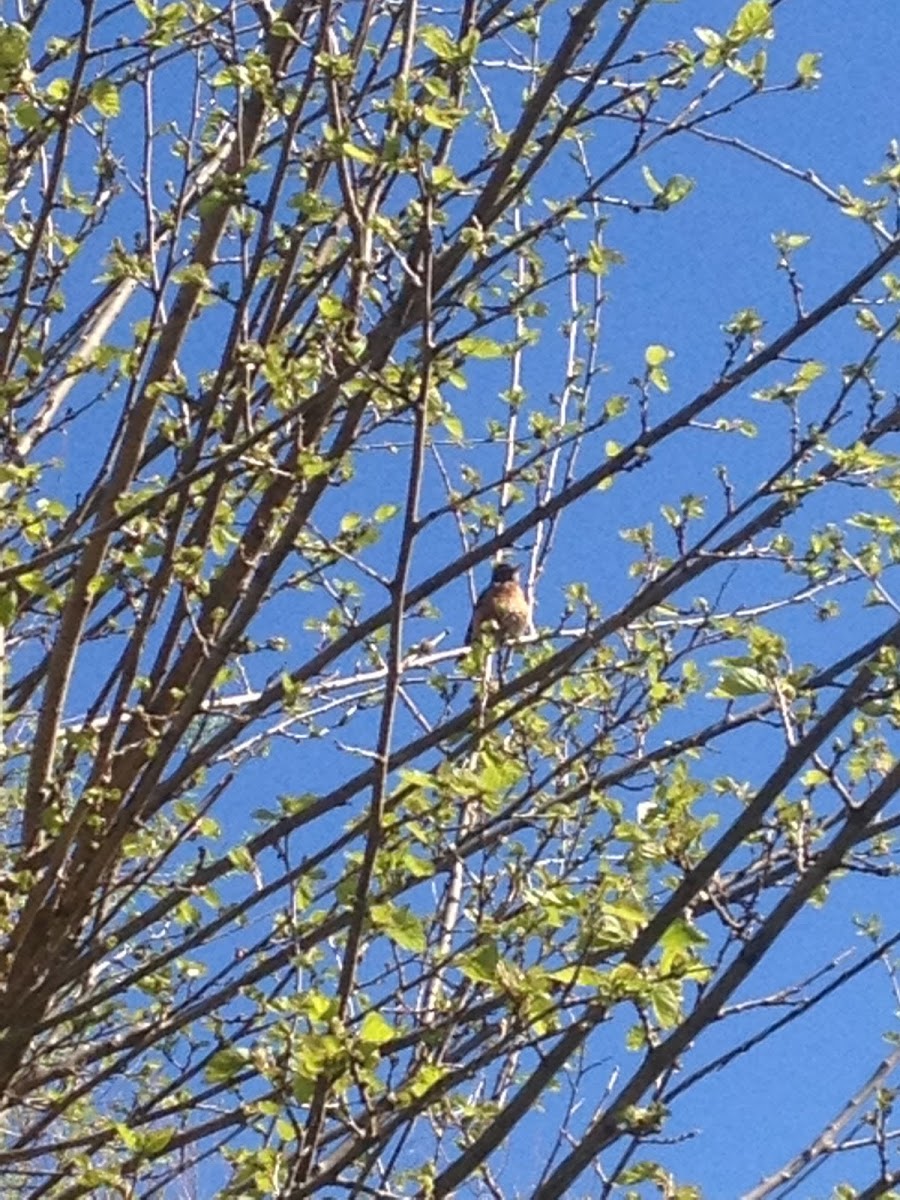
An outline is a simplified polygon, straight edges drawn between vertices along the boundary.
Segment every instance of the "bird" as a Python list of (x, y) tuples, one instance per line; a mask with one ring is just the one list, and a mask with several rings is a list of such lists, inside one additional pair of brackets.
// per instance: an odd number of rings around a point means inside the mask
[(497, 640), (507, 642), (523, 636), (531, 630), (531, 608), (517, 577), (519, 568), (513, 564), (501, 562), (494, 566), (490, 584), (478, 596), (466, 637), (467, 644), (471, 645), (480, 638), (483, 627), (492, 626)]

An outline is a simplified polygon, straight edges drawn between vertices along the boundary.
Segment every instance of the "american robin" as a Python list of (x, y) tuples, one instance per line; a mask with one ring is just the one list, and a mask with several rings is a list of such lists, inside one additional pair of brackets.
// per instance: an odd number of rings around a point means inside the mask
[(499, 641), (515, 640), (531, 630), (531, 610), (524, 592), (517, 579), (518, 567), (508, 563), (499, 563), (494, 567), (490, 584), (478, 597), (466, 637), (469, 646), (478, 640), (484, 625), (492, 625)]

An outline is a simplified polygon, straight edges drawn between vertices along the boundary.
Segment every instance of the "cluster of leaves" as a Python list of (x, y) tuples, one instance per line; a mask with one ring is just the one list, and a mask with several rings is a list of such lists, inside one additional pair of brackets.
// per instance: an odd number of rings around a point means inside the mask
[[(799, 912), (841, 871), (893, 872), (900, 629), (848, 640), (847, 653), (797, 658), (780, 618), (836, 619), (842, 598), (893, 606), (885, 575), (900, 551), (897, 460), (889, 450), (900, 407), (876, 377), (898, 326), (897, 238), (881, 223), (897, 172), (873, 176), (879, 200), (835, 199), (877, 245), (854, 276), (807, 312), (794, 263), (803, 235), (775, 239), (797, 318), (764, 343), (762, 316), (749, 306), (726, 323), (721, 370), (706, 388), (672, 410), (669, 348), (649, 338), (626, 395), (601, 393), (604, 279), (624, 263), (610, 240), (619, 208), (660, 220), (693, 192), (688, 175), (656, 179), (651, 152), (753, 102), (766, 81), (775, 5), (750, 0), (721, 31), (703, 28), (652, 53), (634, 47), (651, 0), (631, 0), (611, 22), (605, 0), (585, 0), (566, 15), (549, 4), (465, 3), (456, 19), (398, 3), (150, 4), (68, 7), (41, 0), (0, 28), (0, 423), (0, 622), (3, 626), (1, 1173), (19, 1196), (164, 1195), (177, 1186), (231, 1196), (512, 1194), (560, 1197), (597, 1163), (602, 1195), (697, 1195), (653, 1145), (678, 1117), (676, 1101), (719, 1063), (686, 1066), (684, 1056)], [(548, 575), (593, 504), (702, 438), (723, 456), (716, 499), (658, 489), (662, 521), (623, 530), (633, 589), (607, 614), (588, 584), (569, 577), (565, 610), (492, 673), (493, 646), (440, 648), (435, 635), (455, 584), (505, 550), (529, 542), (529, 585)], [(867, 351), (837, 377), (802, 346), (809, 334), (855, 310)], [(731, 483), (726, 458), (774, 414), (789, 416), (754, 480)], [(500, 1179), (506, 1145), (531, 1146), (541, 1104), (541, 1163), (529, 1177)], [(867, 1148), (887, 1189), (890, 1102), (882, 1096)], [(526, 379), (540, 338), (556, 373), (547, 404)], [(617, 1065), (588, 1118), (579, 1104), (602, 1057)], [(818, 60), (806, 53), (774, 93), (815, 84)], [(759, 764), (745, 779), (712, 763), (735, 745)], [(634, 136), (621, 154), (593, 133), (625, 123)], [(729, 605), (724, 582), (735, 569), (752, 600)], [(779, 586), (754, 582), (775, 563)]]

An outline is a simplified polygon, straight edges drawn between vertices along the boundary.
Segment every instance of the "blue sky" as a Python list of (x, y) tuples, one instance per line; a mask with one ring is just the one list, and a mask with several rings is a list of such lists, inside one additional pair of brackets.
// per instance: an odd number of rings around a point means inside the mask
[[(791, 321), (790, 296), (783, 277), (776, 278), (771, 233), (786, 231), (812, 235), (796, 259), (810, 308), (867, 259), (872, 243), (865, 230), (800, 183), (731, 148), (676, 139), (649, 156), (657, 179), (678, 171), (696, 178), (697, 189), (680, 207), (657, 218), (616, 213), (607, 229), (608, 243), (624, 252), (628, 264), (608, 280), (603, 345), (614, 383), (633, 373), (646, 343), (661, 342), (677, 353), (669, 367), (673, 407), (709, 383), (722, 359), (720, 325), (735, 310), (752, 305), (766, 316), (768, 336)], [(711, 1197), (735, 1197), (805, 1146), (871, 1072), (885, 1048), (879, 1034), (896, 1026), (896, 1001), (885, 973), (876, 967), (769, 1043), (705, 1082), (680, 1102), (672, 1133), (702, 1130), (702, 1135), (659, 1155)], [(866, 194), (863, 178), (881, 167), (890, 138), (899, 136), (895, 5), (788, 0), (776, 13), (777, 38), (768, 45), (771, 63), (785, 72), (805, 50), (821, 53), (823, 78), (816, 91), (799, 91), (754, 104), (712, 127), (749, 141), (802, 170), (812, 167), (828, 185)], [(745, 993), (759, 996), (810, 973), (848, 946), (860, 957), (869, 948), (852, 930), (853, 915), (895, 911), (891, 881), (840, 881), (823, 911), (808, 911), (753, 976)], [(660, 490), (711, 492), (711, 477), (697, 438), (695, 455), (672, 452), (661, 469), (658, 463), (597, 499), (591, 534), (603, 548), (592, 574), (601, 598), (613, 604), (628, 591), (616, 529), (654, 518)], [(634, 44), (656, 44), (653, 27), (685, 33), (686, 26), (726, 24), (732, 7), (716, 2), (660, 5), (637, 35)], [(858, 609), (822, 629), (787, 625), (803, 649), (862, 640), (888, 621), (882, 609)], [(864, 339), (844, 314), (802, 348), (832, 364), (855, 361), (863, 351)], [(760, 423), (760, 437), (740, 448), (748, 476), (770, 453), (781, 414), (750, 400), (745, 391), (733, 406)], [(825, 1196), (833, 1182), (852, 1176), (852, 1164), (843, 1161), (816, 1174), (797, 1196)], [(732, 1034), (715, 1030), (699, 1044), (701, 1059), (724, 1049)], [(750, 775), (757, 746), (749, 742), (745, 762), (722, 767)], [(580, 508), (570, 519), (573, 541), (586, 514)], [(761, 1017), (752, 1014), (743, 1023), (753, 1029)], [(728, 451), (729, 467), (737, 471), (737, 455)]]

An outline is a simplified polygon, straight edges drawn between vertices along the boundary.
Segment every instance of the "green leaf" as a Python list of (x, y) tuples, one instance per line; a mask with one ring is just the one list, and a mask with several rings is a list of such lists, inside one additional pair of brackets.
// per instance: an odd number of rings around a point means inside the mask
[(201, 263), (193, 263), (174, 273), (175, 282), (179, 284), (186, 284), (193, 285), (205, 290), (211, 290), (212, 284), (209, 275)]
[(71, 89), (70, 80), (63, 78), (57, 78), (49, 83), (46, 89), (46, 97), (55, 103), (62, 104), (68, 99)]
[(435, 788), (435, 777), (427, 772), (412, 768), (401, 770), (400, 777), (403, 787), (414, 787), (430, 791)]
[(564, 967), (548, 973), (548, 978), (568, 986), (573, 985), (596, 987), (600, 986), (604, 980), (604, 976), (602, 972), (590, 967), (576, 964), (576, 965)]
[(452, 166), (445, 164), (438, 164), (433, 167), (431, 174), (431, 181), (433, 186), (439, 190), (446, 190), (458, 184), (459, 180)]
[(724, 331), (733, 336), (751, 336), (761, 331), (764, 325), (763, 319), (755, 308), (746, 308), (738, 311), (723, 327)]
[(449, 130), (455, 129), (465, 115), (463, 110), (455, 108), (443, 108), (430, 104), (424, 104), (421, 110), (422, 116), (427, 123), (434, 127)]
[(247, 1050), (235, 1047), (225, 1047), (214, 1055), (206, 1066), (205, 1073), (206, 1080), (210, 1083), (228, 1082), (236, 1077), (246, 1066), (249, 1060), (249, 1054)]
[(253, 857), (250, 851), (244, 846), (237, 846), (231, 848), (228, 852), (228, 857), (233, 866), (240, 871), (249, 873), (253, 872), (255, 865)]
[(372, 164), (378, 161), (376, 153), (372, 150), (364, 147), (358, 146), (348, 141), (342, 144), (342, 155), (367, 164)]
[(804, 787), (812, 788), (827, 783), (829, 778), (827, 774), (818, 768), (806, 771), (801, 777), (801, 782)]
[(100, 79), (92, 87), (90, 93), (90, 101), (93, 107), (104, 116), (109, 117), (118, 116), (121, 110), (120, 96), (118, 87), (111, 80)]
[(141, 1134), (140, 1143), (140, 1149), (143, 1155), (149, 1158), (156, 1157), (164, 1151), (171, 1141), (175, 1132), (173, 1127), (161, 1129), (149, 1130)]
[(767, 52), (759, 49), (754, 55), (750, 61), (746, 64), (737, 59), (731, 64), (736, 73), (744, 77), (748, 78), (758, 86), (762, 86), (765, 82), (767, 63)]
[[(217, 525), (212, 528), (209, 535), (209, 543), (215, 554), (220, 557), (224, 557), (232, 546), (238, 542), (237, 536), (231, 528), (223, 525)], [(160, 553), (157, 548), (156, 553)]]
[(498, 966), (500, 959), (498, 948), (495, 943), (491, 941), (482, 946), (478, 950), (463, 957), (459, 964), (460, 971), (467, 978), (476, 983), (491, 983), (496, 979)]
[(682, 989), (680, 983), (675, 980), (667, 980), (661, 983), (654, 985), (650, 993), (650, 999), (659, 1025), (665, 1029), (675, 1027), (682, 1018)]
[(14, 111), (14, 117), (16, 125), (20, 128), (27, 131), (33, 130), (40, 127), (43, 119), (39, 108), (34, 104), (29, 102), (17, 105)]
[(589, 272), (600, 277), (606, 276), (614, 265), (618, 265), (624, 262), (624, 257), (620, 252), (605, 247), (598, 242), (592, 242), (589, 246), (586, 261), (586, 265)]
[(360, 1028), (359, 1035), (361, 1041), (375, 1045), (380, 1045), (395, 1039), (398, 1031), (386, 1021), (379, 1013), (373, 1011), (368, 1013), (364, 1019)]
[(321, 315), (327, 320), (336, 320), (346, 315), (344, 307), (339, 297), (331, 293), (319, 297), (318, 308)]
[(649, 166), (645, 165), (642, 168), (642, 175), (650, 191), (657, 197), (662, 195), (664, 191), (664, 186), (660, 184), (653, 174)]
[[(410, 849), (403, 853), (401, 862), (403, 869), (415, 878), (430, 878), (434, 873), (434, 866), (429, 860), (421, 858), (413, 853)], [(410, 828), (409, 822), (406, 829)]]
[(661, 365), (672, 357), (672, 352), (665, 346), (658, 344), (650, 344), (645, 351), (645, 361), (648, 366), (652, 368)]
[(433, 77), (422, 80), (424, 89), (430, 97), (450, 102), (451, 98), (451, 91), (448, 83), (445, 79), (437, 77)]
[(877, 317), (871, 309), (867, 308), (862, 308), (856, 313), (855, 320), (858, 327), (869, 333), (879, 336), (882, 332), (882, 327)]
[(675, 967), (681, 965), (692, 958), (691, 952), (694, 948), (706, 945), (709, 938), (683, 917), (678, 917), (667, 929), (660, 939), (659, 944), (662, 951), (660, 966), (663, 973), (668, 973)]
[(427, 47), (430, 51), (443, 61), (452, 61), (459, 55), (459, 48), (455, 39), (446, 29), (436, 26), (425, 26), (417, 31), (417, 40)]
[(695, 35), (701, 43), (709, 49), (714, 50), (718, 50), (722, 45), (724, 41), (722, 35), (710, 27), (699, 26), (694, 28)]
[(441, 423), (446, 430), (455, 441), (462, 442), (465, 436), (464, 426), (462, 420), (455, 414), (449, 412), (442, 414)]
[(802, 234), (793, 234), (785, 232), (772, 235), (773, 242), (782, 253), (787, 253), (793, 250), (804, 247), (810, 240), (810, 235)]
[(660, 367), (653, 367), (648, 373), (648, 379), (656, 388), (664, 393), (668, 393), (670, 387), (667, 373)]
[(827, 372), (826, 364), (818, 360), (809, 360), (800, 366), (795, 377), (795, 384), (800, 384), (804, 385), (804, 389)]
[(805, 88), (812, 88), (822, 77), (822, 73), (819, 69), (822, 57), (820, 53), (803, 53), (798, 59), (796, 65), (797, 78), (801, 86)]
[(473, 28), (460, 39), (457, 57), (457, 61), (466, 62), (471, 62), (474, 58), (476, 52), (480, 43), (481, 35), (477, 28)]
[(768, 0), (748, 0), (741, 9), (728, 33), (728, 40), (733, 44), (741, 44), (756, 37), (766, 37), (771, 35), (773, 30), (772, 14)]
[(27, 29), (19, 24), (0, 25), (0, 89), (8, 92), (12, 89), (28, 59), (30, 36)]
[(462, 354), (477, 359), (495, 359), (504, 357), (505, 349), (501, 344), (491, 339), (480, 337), (463, 337), (459, 343), (459, 348)]
[(725, 672), (721, 677), (711, 696), (718, 698), (734, 698), (747, 695), (766, 694), (770, 691), (770, 682), (766, 675), (754, 667), (734, 667)]
[(125, 1124), (120, 1122), (115, 1122), (114, 1127), (123, 1143), (128, 1149), (133, 1151), (137, 1148), (139, 1139), (138, 1133)]
[(659, 201), (667, 207), (671, 207), (685, 199), (694, 189), (695, 181), (689, 177), (679, 174), (675, 174), (666, 182), (663, 194)]
[(427, 1062), (416, 1068), (411, 1081), (401, 1091), (398, 1098), (398, 1103), (405, 1103), (407, 1099), (418, 1099), (448, 1074), (449, 1067)]
[(679, 528), (683, 523), (681, 513), (671, 505), (663, 504), (660, 510), (667, 523), (674, 528)]
[(642, 169), (643, 177), (654, 197), (653, 202), (654, 207), (661, 210), (666, 210), (678, 203), (691, 193), (696, 185), (693, 179), (680, 174), (675, 174), (668, 179), (665, 184), (661, 184), (656, 178), (649, 167), (645, 165)]
[(518, 783), (522, 776), (522, 769), (520, 764), (516, 759), (509, 757), (500, 758), (496, 757), (486, 757), (482, 759), (478, 774), (478, 781), (484, 792), (503, 794), (509, 788)]
[(373, 925), (386, 935), (389, 939), (404, 949), (416, 952), (424, 951), (427, 943), (423, 926), (420, 920), (408, 907), (387, 903), (377, 903), (370, 906), (369, 910)]
[(0, 588), (0, 626), (9, 626), (12, 622), (15, 616), (17, 610), (16, 595), (13, 589)]

